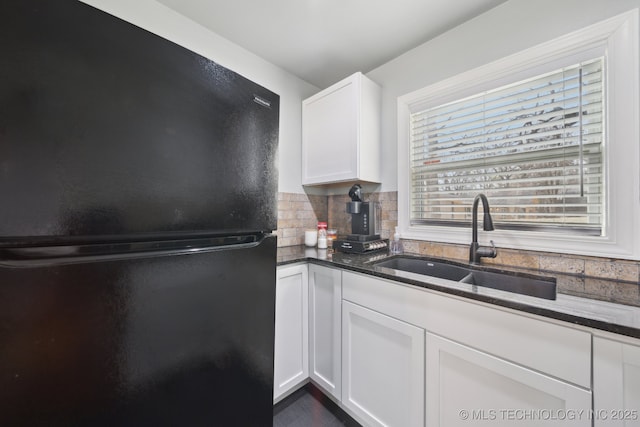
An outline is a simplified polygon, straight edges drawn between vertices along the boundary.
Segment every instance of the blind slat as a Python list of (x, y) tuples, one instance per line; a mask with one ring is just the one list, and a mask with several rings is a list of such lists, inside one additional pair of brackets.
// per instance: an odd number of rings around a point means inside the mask
[[(413, 116), (414, 130), (433, 133), (442, 129), (454, 130), (459, 127), (466, 128), (473, 128), (485, 123), (491, 124), (509, 121), (512, 117), (527, 116), (555, 113), (559, 117), (570, 116), (578, 108), (579, 100), (579, 91), (561, 94), (552, 94), (530, 100), (520, 100), (516, 103), (496, 106), (493, 110), (462, 110), (455, 116), (436, 117), (428, 116), (419, 121), (419, 116)], [(589, 112), (597, 112), (601, 103), (601, 93), (583, 93), (582, 108)], [(564, 116), (559, 113), (565, 112)]]
[(439, 221), (468, 222), (472, 201), (482, 191), (490, 200), (494, 221), (506, 223), (557, 224), (578, 229), (602, 227), (604, 196), (603, 152), (604, 106), (602, 84), (604, 77), (603, 58), (599, 58), (463, 99), (412, 113), (410, 126), (411, 204), (411, 221)]

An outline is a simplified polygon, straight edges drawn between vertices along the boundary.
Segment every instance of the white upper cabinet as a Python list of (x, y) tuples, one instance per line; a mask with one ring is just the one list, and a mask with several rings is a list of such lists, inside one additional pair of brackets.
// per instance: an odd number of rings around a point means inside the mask
[(340, 182), (359, 181), (379, 183), (381, 179), (380, 130), (381, 98), (381, 89), (377, 84), (360, 73), (356, 73), (303, 101), (302, 152), (302, 185), (316, 185)]

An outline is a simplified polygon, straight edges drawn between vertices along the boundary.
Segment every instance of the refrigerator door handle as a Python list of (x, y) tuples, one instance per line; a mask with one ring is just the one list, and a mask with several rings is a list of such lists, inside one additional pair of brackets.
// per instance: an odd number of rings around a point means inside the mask
[(216, 237), (184, 240), (169, 240), (120, 243), (109, 243), (80, 245), (4, 248), (0, 249), (0, 266), (18, 268), (71, 264), (141, 258), (182, 255), (197, 253), (243, 249), (255, 247), (261, 244), (271, 234), (258, 233), (245, 235)]

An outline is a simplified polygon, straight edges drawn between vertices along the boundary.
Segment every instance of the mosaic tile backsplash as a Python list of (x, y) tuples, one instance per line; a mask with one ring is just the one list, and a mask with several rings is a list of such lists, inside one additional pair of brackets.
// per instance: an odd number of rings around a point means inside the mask
[[(484, 258), (482, 263), (499, 266), (523, 268), (538, 271), (605, 279), (612, 279), (640, 284), (640, 262), (605, 258), (587, 257), (550, 253), (499, 248), (498, 255), (495, 259)], [(325, 196), (290, 193), (278, 193), (278, 227), (277, 234), (279, 247), (304, 244), (304, 230), (316, 228), (318, 221), (327, 221), (329, 228), (337, 229), (339, 235), (349, 234), (351, 230), (351, 216), (346, 213), (345, 206), (350, 199), (347, 195), (337, 195)], [(468, 245), (451, 244), (403, 239), (405, 252), (464, 261), (468, 260)], [(365, 195), (365, 201), (378, 201), (381, 207), (381, 237), (386, 238), (392, 236), (398, 219), (397, 202), (397, 192), (379, 192)]]

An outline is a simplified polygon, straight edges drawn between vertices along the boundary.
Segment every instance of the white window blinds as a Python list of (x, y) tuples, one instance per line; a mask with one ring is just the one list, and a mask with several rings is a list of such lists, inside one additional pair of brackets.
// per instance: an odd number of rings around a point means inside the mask
[(566, 231), (594, 235), (601, 235), (604, 211), (603, 154), (603, 58), (598, 58), (460, 100), (411, 113), (411, 157), (410, 220), (412, 224), (469, 225), (473, 197), (483, 192), (489, 199), (492, 215), (497, 227), (535, 230), (561, 227)]

